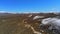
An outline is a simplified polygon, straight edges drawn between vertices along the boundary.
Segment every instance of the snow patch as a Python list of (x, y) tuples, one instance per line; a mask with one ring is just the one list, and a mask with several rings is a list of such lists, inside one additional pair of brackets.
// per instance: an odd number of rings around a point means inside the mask
[(44, 16), (35, 16), (33, 19), (33, 20), (41, 18), (44, 18)]

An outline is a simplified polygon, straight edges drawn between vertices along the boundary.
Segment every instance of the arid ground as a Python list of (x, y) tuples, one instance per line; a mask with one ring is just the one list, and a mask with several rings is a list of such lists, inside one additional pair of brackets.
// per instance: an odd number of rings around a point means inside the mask
[(34, 20), (33, 21), (33, 17), (38, 16), (36, 15), (43, 16), (45, 17), (40, 19), (41, 20), (45, 18), (58, 16), (56, 14), (50, 13), (45, 14), (47, 13), (43, 14), (45, 13), (36, 13), (38, 14), (34, 13), (29, 13), (31, 14), (13, 14), (4, 16), (0, 16), (0, 34), (38, 34), (33, 31), (35, 31), (39, 32), (43, 34), (48, 34), (48, 33), (44, 31), (41, 31), (40, 27), (39, 29), (39, 26), (41, 22), (42, 21)]

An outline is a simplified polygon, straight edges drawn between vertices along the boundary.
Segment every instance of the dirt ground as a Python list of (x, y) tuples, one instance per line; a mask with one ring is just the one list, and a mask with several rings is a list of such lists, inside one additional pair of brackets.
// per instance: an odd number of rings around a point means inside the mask
[[(44, 16), (44, 18), (42, 18), (42, 19), (50, 17), (53, 17), (57, 15), (54, 14), (17, 14), (13, 15), (9, 15), (0, 17), (0, 34), (38, 34), (33, 32), (35, 31), (40, 32), (43, 34), (48, 34), (48, 33), (40, 30), (39, 26), (41, 22), (42, 21), (34, 20), (33, 21), (33, 17), (37, 15), (42, 16)], [(32, 15), (31, 17), (29, 16)], [(34, 28), (34, 29), (33, 30), (33, 28)]]

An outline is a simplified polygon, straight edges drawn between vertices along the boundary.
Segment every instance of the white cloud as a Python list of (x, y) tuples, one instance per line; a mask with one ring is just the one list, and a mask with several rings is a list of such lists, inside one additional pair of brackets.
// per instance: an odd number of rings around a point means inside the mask
[(11, 13), (16, 14), (18, 12), (14, 12), (6, 11), (0, 11), (0, 13)]
[(7, 13), (7, 11), (0, 11), (0, 13)]
[(27, 14), (30, 13), (59, 13), (60, 11), (55, 8), (53, 8), (53, 9), (45, 11), (39, 11), (41, 10), (36, 11), (32, 10), (22, 11), (12, 12), (14, 11), (9, 12), (11, 11), (0, 11), (0, 13), (14, 13), (12, 14), (23, 13)]

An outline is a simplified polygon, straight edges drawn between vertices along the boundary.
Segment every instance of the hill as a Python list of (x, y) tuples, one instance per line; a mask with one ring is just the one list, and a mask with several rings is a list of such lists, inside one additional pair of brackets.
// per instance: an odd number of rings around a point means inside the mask
[[(0, 13), (0, 34), (35, 34), (33, 30), (32, 28), (31, 30), (32, 26), (34, 29), (35, 30), (44, 34), (47, 34), (47, 32), (41, 32), (39, 28), (39, 23), (40, 25), (41, 21), (35, 20), (32, 19), (36, 16), (44, 16), (44, 18), (41, 18), (44, 19), (45, 18), (59, 16), (53, 13), (35, 13), (23, 14), (14, 14), (4, 13)], [(29, 26), (30, 24), (30, 28)], [(41, 20), (41, 19), (40, 19), (40, 20)]]

